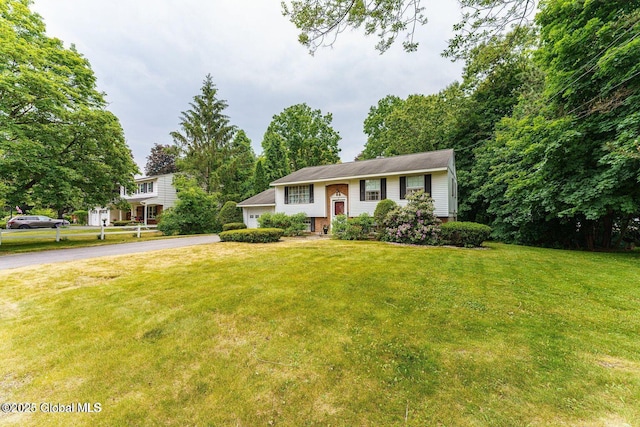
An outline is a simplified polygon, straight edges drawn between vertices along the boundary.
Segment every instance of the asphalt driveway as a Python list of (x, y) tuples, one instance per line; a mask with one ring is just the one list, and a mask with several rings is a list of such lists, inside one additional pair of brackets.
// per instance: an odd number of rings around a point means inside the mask
[(135, 253), (212, 243), (221, 241), (217, 235), (206, 235), (202, 236), (195, 236), (153, 240), (138, 242), (76, 248), (42, 251), (38, 252), (15, 254), (0, 256), (0, 270), (10, 269), (28, 266), (69, 261), (92, 258)]

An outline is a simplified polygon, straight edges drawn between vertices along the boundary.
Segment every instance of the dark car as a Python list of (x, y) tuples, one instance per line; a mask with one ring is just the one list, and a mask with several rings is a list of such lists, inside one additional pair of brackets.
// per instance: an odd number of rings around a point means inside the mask
[(54, 228), (66, 225), (69, 225), (69, 222), (63, 219), (53, 219), (45, 216), (26, 215), (22, 216), (17, 216), (10, 219), (7, 222), (6, 229), (12, 229), (47, 228)]

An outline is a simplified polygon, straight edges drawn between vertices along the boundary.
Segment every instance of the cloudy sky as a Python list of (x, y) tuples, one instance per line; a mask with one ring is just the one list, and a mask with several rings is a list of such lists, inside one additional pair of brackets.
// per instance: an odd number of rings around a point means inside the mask
[(377, 39), (355, 31), (343, 33), (332, 48), (321, 49), (312, 57), (297, 41), (298, 31), (281, 13), (279, 0), (35, 0), (31, 8), (44, 18), (48, 35), (63, 40), (67, 46), (73, 43), (90, 62), (98, 80), (98, 88), (107, 94), (109, 109), (120, 119), (128, 143), (141, 170), (154, 143), (171, 144), (170, 131), (179, 130), (180, 113), (188, 109), (193, 97), (199, 93), (205, 75), (210, 73), (218, 89), (218, 97), (228, 102), (227, 114), (232, 123), (247, 133), (257, 154), (261, 153), (262, 137), (273, 116), (292, 105), (305, 102), (311, 107), (333, 115), (333, 126), (341, 135), (340, 147), (342, 161), (352, 161), (367, 141), (362, 128), (370, 107), (389, 94), (400, 96), (435, 93), (460, 77), (462, 66), (440, 56), (460, 15), (457, 0), (423, 0), (430, 22), (416, 34), (421, 46), (417, 53), (405, 54), (399, 44), (381, 56), (374, 48)]

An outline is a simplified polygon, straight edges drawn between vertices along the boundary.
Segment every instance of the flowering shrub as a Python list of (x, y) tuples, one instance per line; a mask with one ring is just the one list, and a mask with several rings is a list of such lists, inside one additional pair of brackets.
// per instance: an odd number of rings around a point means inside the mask
[(398, 207), (390, 211), (386, 216), (384, 220), (384, 228), (382, 236), (382, 240), (391, 242), (426, 245), (436, 245), (439, 243), (440, 221), (435, 215), (433, 201), (430, 196), (422, 191), (418, 191), (407, 197), (409, 204), (405, 207)]

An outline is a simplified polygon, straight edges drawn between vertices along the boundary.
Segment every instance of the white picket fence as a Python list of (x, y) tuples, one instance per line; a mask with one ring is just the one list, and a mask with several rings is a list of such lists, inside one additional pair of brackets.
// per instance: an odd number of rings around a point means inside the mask
[(71, 232), (75, 228), (66, 228), (60, 227), (53, 229), (0, 229), (0, 246), (4, 240), (11, 238), (22, 239), (29, 238), (45, 239), (51, 238), (58, 242), (63, 238), (72, 238), (78, 236), (97, 236), (100, 240), (104, 240), (108, 235), (127, 234), (135, 233), (137, 238), (140, 238), (141, 234), (145, 233), (156, 232), (157, 225), (140, 225), (129, 226), (107, 227), (103, 226), (93, 229), (86, 228), (86, 232), (81, 233)]

